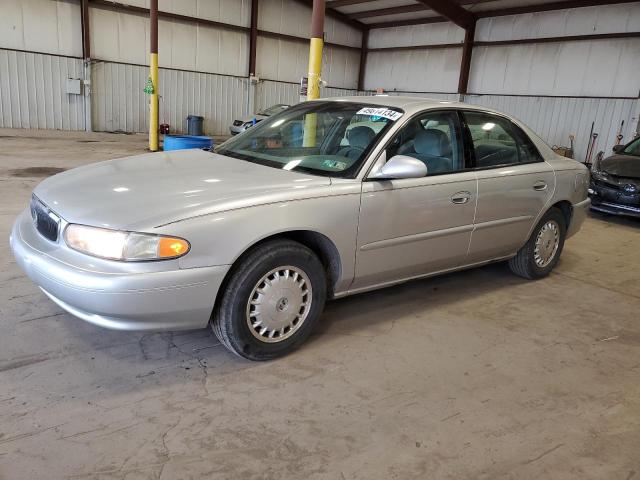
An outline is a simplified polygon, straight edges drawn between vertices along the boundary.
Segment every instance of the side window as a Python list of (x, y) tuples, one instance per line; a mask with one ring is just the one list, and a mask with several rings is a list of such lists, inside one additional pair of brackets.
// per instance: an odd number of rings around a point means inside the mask
[(445, 112), (428, 112), (413, 119), (398, 132), (387, 149), (387, 160), (396, 155), (403, 155), (410, 156), (424, 162), (428, 170), (428, 175), (456, 172), (464, 169), (464, 157), (461, 139), (461, 131), (457, 114), (454, 110)]
[(542, 161), (540, 154), (531, 141), (521, 129), (507, 119), (481, 112), (474, 112), (466, 111), (464, 115), (471, 137), (475, 158), (475, 167), (480, 168), (486, 168), (512, 165)]

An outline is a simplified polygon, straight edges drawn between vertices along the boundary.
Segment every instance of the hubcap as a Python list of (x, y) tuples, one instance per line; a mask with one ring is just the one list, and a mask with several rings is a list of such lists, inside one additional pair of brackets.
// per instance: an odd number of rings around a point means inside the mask
[(534, 260), (537, 266), (543, 268), (550, 264), (554, 257), (559, 247), (559, 226), (555, 221), (550, 220), (541, 227), (536, 238), (534, 252)]
[(274, 343), (282, 341), (294, 334), (303, 324), (308, 315), (312, 301), (312, 289), (310, 280), (302, 270), (292, 266), (283, 266), (272, 270), (263, 276), (254, 287), (247, 304), (246, 312), (247, 324), (252, 334), (262, 342)]

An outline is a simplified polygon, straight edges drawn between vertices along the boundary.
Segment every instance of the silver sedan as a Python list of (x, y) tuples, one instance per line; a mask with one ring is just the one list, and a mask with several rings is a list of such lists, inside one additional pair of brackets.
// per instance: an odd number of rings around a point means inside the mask
[(210, 324), (221, 342), (238, 355), (255, 360), (271, 359), (293, 350), (307, 338), (320, 317), (325, 301), (414, 279), (505, 260), (515, 274), (532, 280), (547, 276), (559, 260), (565, 240), (579, 230), (589, 207), (587, 169), (579, 163), (557, 155), (525, 125), (507, 115), (464, 104), (403, 97), (350, 97), (301, 103), (267, 119), (249, 131), (220, 145), (215, 151), (191, 150), (148, 154), (89, 165), (48, 178), (35, 188), (30, 206), (16, 219), (10, 243), (18, 263), (51, 300), (77, 317), (103, 327), (125, 330), (154, 330), (202, 328)]

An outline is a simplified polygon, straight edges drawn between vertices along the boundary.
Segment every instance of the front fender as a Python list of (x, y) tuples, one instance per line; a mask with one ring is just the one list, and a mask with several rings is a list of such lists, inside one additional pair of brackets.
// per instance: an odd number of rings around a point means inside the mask
[(329, 239), (335, 245), (341, 260), (340, 270), (341, 274), (335, 285), (336, 291), (346, 288), (353, 278), (355, 270), (355, 255), (360, 195), (360, 189), (355, 186), (337, 195), (306, 199), (286, 201), (237, 209), (184, 220), (157, 228), (155, 232), (179, 236), (188, 240), (192, 246), (190, 252), (180, 259), (180, 268), (188, 268), (223, 265), (231, 265), (250, 247), (260, 241), (272, 236), (292, 231), (310, 231), (320, 233)]

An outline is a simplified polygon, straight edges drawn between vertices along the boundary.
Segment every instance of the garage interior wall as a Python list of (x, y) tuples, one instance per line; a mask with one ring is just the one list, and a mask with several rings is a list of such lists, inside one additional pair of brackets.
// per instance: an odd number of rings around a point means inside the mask
[[(638, 127), (640, 78), (640, 37), (630, 38), (606, 39), (501, 45), (474, 45), (471, 63), (468, 92), (463, 101), (501, 110), (518, 118), (531, 127), (550, 145), (569, 145), (569, 134), (576, 134), (575, 159), (584, 159), (592, 123), (598, 136), (596, 151), (610, 152), (622, 121), (624, 141), (630, 140)], [(369, 49), (365, 79), (365, 90), (383, 88), (391, 94), (408, 94), (456, 101), (462, 48), (450, 45), (463, 42), (464, 30), (450, 22), (371, 30), (369, 37)], [(474, 42), (490, 42), (599, 34), (640, 32), (640, 2), (577, 8), (478, 19)], [(416, 47), (402, 50), (383, 50), (395, 47)]]
[[(213, 26), (175, 19), (159, 18), (160, 123), (169, 123), (173, 132), (183, 132), (186, 127), (185, 119), (189, 114), (205, 116), (204, 131), (209, 134), (226, 134), (233, 119), (275, 103), (298, 103), (300, 77), (307, 69), (310, 8), (293, 0), (260, 0), (257, 75), (262, 80), (253, 88), (248, 79), (248, 50), (251, 0), (159, 0), (159, 10), (243, 27), (239, 30), (232, 27)], [(84, 96), (66, 93), (67, 78), (83, 78), (80, 0), (30, 0), (22, 2), (3, 1), (0, 27), (0, 127), (84, 130)], [(92, 68), (92, 126), (94, 131), (146, 132), (148, 124), (148, 100), (143, 90), (148, 74), (149, 19), (147, 14), (119, 10), (103, 3), (89, 2)], [(324, 53), (323, 79), (328, 84), (323, 89), (323, 96), (356, 94), (361, 38), (361, 31), (328, 17), (325, 26), (327, 46)], [(136, 7), (149, 8), (148, 0), (128, 0), (124, 3)], [(268, 33), (284, 34), (295, 38), (271, 38)]]
[[(640, 38), (626, 38), (500, 45), (491, 42), (538, 39), (547, 37), (640, 32), (640, 2), (486, 18), (478, 20), (470, 74), (467, 102), (503, 110), (528, 123), (548, 144), (569, 145), (568, 134), (576, 134), (576, 158), (583, 160), (592, 123), (599, 136), (596, 150), (610, 151), (622, 121), (625, 141), (631, 138), (639, 120)], [(173, 132), (184, 132), (186, 115), (204, 115), (206, 134), (224, 134), (233, 119), (275, 103), (297, 103), (300, 75), (307, 70), (310, 8), (295, 0), (259, 0), (256, 74), (261, 81), (253, 87), (248, 80), (248, 51), (251, 0), (159, 0), (160, 11), (231, 24), (240, 28), (212, 26), (162, 17), (159, 24), (160, 72), (160, 122), (169, 123)], [(83, 78), (80, 0), (33, 0), (17, 2), (3, 1), (0, 24), (0, 127), (84, 130), (84, 96), (66, 93), (67, 78)], [(383, 87), (389, 94), (407, 94), (456, 101), (464, 30), (449, 22), (370, 30), (363, 92), (356, 92), (362, 33), (355, 28), (327, 16), (323, 69), (323, 96), (363, 94)], [(100, 2), (90, 2), (92, 69), (92, 121), (94, 131), (146, 132), (148, 123), (148, 100), (142, 90), (148, 75), (149, 24), (147, 14), (120, 11)], [(148, 0), (127, 0), (129, 5), (148, 8)], [(399, 46), (407, 49), (384, 51)]]

